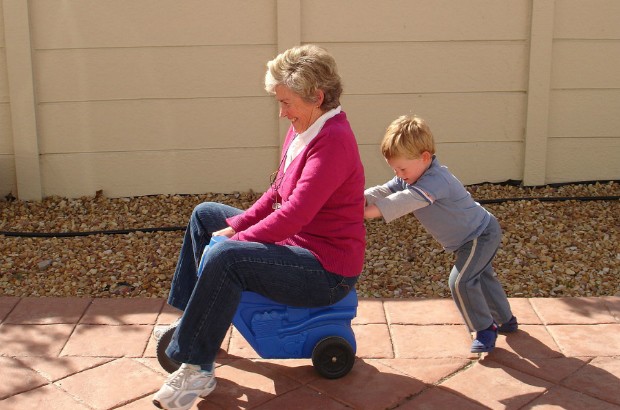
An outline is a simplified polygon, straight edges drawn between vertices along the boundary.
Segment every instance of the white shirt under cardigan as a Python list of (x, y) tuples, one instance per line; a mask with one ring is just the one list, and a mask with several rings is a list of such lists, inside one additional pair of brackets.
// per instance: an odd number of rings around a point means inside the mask
[(283, 171), (287, 171), (286, 170), (292, 161), (318, 134), (327, 120), (328, 120), (335, 116), (341, 112), (341, 105), (328, 111), (319, 117), (313, 124), (309, 126), (307, 130), (297, 135), (290, 145), (287, 151), (285, 164), (284, 165)]

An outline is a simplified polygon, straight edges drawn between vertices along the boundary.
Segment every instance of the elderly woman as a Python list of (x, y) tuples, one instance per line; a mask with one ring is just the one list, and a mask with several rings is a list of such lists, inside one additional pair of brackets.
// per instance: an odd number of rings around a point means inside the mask
[[(268, 63), (265, 84), (266, 91), (275, 95), (280, 107), (280, 117), (285, 117), (292, 123), (284, 143), (278, 170), (274, 173), (270, 188), (248, 209), (244, 211), (219, 203), (202, 203), (194, 209), (187, 229), (173, 280), (168, 303), (183, 312), (166, 354), (182, 364), (155, 395), (153, 402), (157, 407), (167, 409), (189, 409), (198, 396), (204, 397), (215, 388), (214, 361), (236, 311), (243, 291), (253, 291), (282, 304), (310, 307), (330, 305), (342, 299), (354, 286), (363, 267), (365, 246), (364, 207), (364, 172), (354, 134), (339, 102), (342, 86), (333, 57), (320, 47), (307, 45), (287, 50)], [(201, 271), (197, 272), (202, 253), (212, 236), (225, 236), (231, 239), (214, 245), (205, 257)]]

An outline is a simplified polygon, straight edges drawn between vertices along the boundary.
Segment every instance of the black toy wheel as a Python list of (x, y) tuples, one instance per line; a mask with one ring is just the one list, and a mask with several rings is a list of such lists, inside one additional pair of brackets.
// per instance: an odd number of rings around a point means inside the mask
[(171, 327), (161, 336), (157, 343), (156, 350), (158, 360), (163, 369), (170, 373), (172, 373), (180, 367), (181, 363), (174, 360), (167, 356), (165, 352), (171, 340), (176, 327)]
[(355, 355), (352, 347), (343, 337), (329, 337), (322, 340), (314, 347), (312, 355), (312, 364), (320, 375), (328, 379), (336, 379), (345, 376), (353, 367), (355, 360)]

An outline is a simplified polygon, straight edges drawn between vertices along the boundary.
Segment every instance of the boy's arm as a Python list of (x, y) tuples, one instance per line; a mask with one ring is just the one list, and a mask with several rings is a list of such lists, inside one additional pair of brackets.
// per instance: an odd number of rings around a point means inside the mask
[(374, 187), (369, 188), (364, 191), (364, 195), (366, 200), (366, 205), (374, 205), (377, 201), (386, 197), (393, 193), (386, 185), (379, 185)]
[(400, 217), (431, 204), (431, 198), (422, 195), (416, 191), (411, 189), (405, 190), (390, 194), (386, 197), (379, 200), (365, 208), (365, 217), (368, 218), (383, 216), (384, 220), (388, 223)]
[(379, 209), (376, 205), (372, 204), (365, 207), (364, 213), (364, 217), (368, 219), (381, 217), (382, 215)]

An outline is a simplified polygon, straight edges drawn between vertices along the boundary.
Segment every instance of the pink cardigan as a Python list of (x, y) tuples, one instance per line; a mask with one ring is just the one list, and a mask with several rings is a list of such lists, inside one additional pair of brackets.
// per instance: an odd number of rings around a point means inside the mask
[[(285, 173), (278, 191), (281, 208), (275, 211), (271, 208), (275, 200), (272, 186), (250, 208), (240, 215), (227, 219), (228, 224), (237, 232), (231, 239), (302, 247), (312, 252), (327, 271), (349, 277), (360, 275), (363, 267), (365, 247), (364, 204), (364, 172), (355, 138), (345, 114), (342, 112), (326, 122), (319, 133), (290, 164)], [(285, 139), (282, 156), (286, 155), (286, 151), (295, 134), (291, 126)]]

